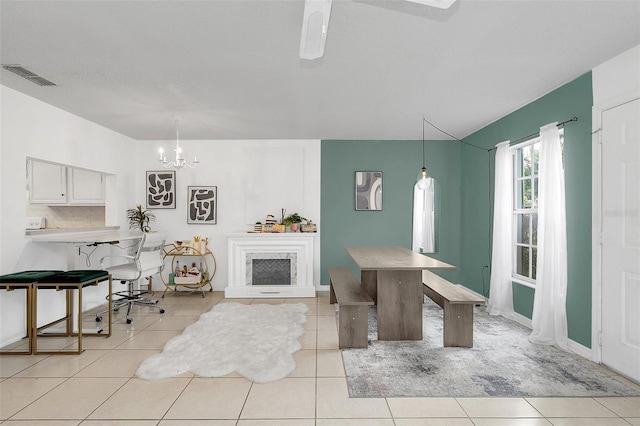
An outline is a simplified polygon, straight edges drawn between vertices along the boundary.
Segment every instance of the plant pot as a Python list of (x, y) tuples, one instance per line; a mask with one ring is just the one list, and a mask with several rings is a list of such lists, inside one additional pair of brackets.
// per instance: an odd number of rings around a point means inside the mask
[(293, 232), (297, 232), (299, 228), (299, 224), (297, 223), (292, 223), (289, 227), (292, 233)]

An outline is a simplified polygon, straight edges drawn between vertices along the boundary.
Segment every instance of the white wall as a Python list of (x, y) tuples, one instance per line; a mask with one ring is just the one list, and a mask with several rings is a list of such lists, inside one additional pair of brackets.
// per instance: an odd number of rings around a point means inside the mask
[[(192, 159), (195, 154), (201, 162), (196, 169), (178, 169), (176, 179), (176, 209), (153, 209), (157, 221), (152, 229), (168, 231), (170, 241), (190, 239), (195, 235), (209, 238), (209, 248), (215, 255), (217, 262), (217, 271), (213, 281), (214, 290), (224, 290), (227, 282), (227, 234), (252, 230), (256, 220), (264, 221), (267, 214), (272, 214), (279, 219), (283, 207), (290, 213), (297, 212), (318, 224), (320, 233), (320, 140), (191, 140), (181, 142), (185, 158)], [(217, 186), (218, 204), (217, 225), (201, 225), (187, 224), (186, 211), (186, 198), (187, 186)], [(166, 153), (172, 151), (175, 141), (140, 141), (138, 145), (137, 202), (145, 206), (145, 178), (147, 170), (164, 170), (156, 159), (158, 150), (161, 146)], [(273, 158), (272, 153), (280, 153), (284, 170), (275, 181), (267, 176), (272, 165), (253, 161), (260, 152), (266, 153), (265, 158)], [(320, 284), (320, 238), (315, 239), (314, 283), (317, 288)], [(287, 164), (287, 158), (301, 158), (302, 164)], [(265, 198), (277, 200), (270, 207), (266, 207)], [(154, 281), (154, 289), (164, 289), (162, 283)], [(256, 188), (267, 197), (255, 196)]]
[(603, 106), (620, 101), (628, 101), (630, 94), (636, 94), (640, 93), (640, 44), (631, 49), (594, 68), (592, 72), (594, 106)]
[[(1, 117), (0, 126), (0, 274), (37, 269), (66, 269), (68, 260), (75, 261), (76, 268), (97, 268), (97, 261), (105, 249), (101, 247), (92, 257), (93, 263), (87, 266), (85, 257), (64, 246), (32, 242), (25, 236), (26, 198), (26, 157), (36, 158), (117, 175), (115, 195), (112, 206), (107, 208), (107, 225), (117, 225), (126, 230), (125, 210), (139, 204), (145, 205), (145, 178), (147, 170), (163, 170), (156, 159), (159, 146), (170, 153), (175, 141), (137, 141), (112, 131), (8, 88), (0, 86)], [(247, 219), (263, 220), (268, 213), (280, 217), (280, 208), (285, 208), (290, 213), (296, 211), (320, 225), (320, 140), (219, 141), (206, 140), (202, 141), (184, 141), (182, 145), (187, 158), (197, 155), (201, 163), (196, 169), (178, 170), (177, 175), (177, 209), (153, 209), (157, 219), (152, 229), (168, 231), (169, 240), (186, 239), (199, 235), (210, 238), (209, 247), (217, 258), (217, 271), (213, 281), (215, 290), (223, 290), (227, 280), (227, 235), (252, 229)], [(186, 190), (188, 185), (217, 186), (219, 203), (217, 225), (187, 225), (186, 220)], [(24, 292), (0, 292), (0, 347), (22, 338), (25, 326)], [(279, 174), (280, 183), (265, 179), (264, 173), (272, 164), (258, 165), (251, 176), (247, 174), (248, 165), (256, 166), (255, 157), (259, 152), (281, 153), (284, 158), (302, 158), (302, 164), (289, 164), (284, 172)], [(61, 294), (47, 294), (47, 304), (39, 310), (39, 324), (56, 319), (63, 306)], [(316, 238), (315, 246), (314, 285), (320, 286), (320, 238)], [(264, 199), (278, 200), (277, 208), (264, 211)], [(247, 194), (255, 194), (256, 188), (264, 195), (259, 202)], [(153, 289), (164, 290), (162, 283), (155, 280)], [(90, 292), (86, 300), (98, 300), (97, 295)]]
[[(24, 270), (45, 269), (65, 269), (67, 265), (67, 247), (32, 242), (25, 236), (26, 198), (26, 157), (33, 157), (117, 175), (117, 197), (113, 202), (116, 207), (132, 205), (136, 196), (135, 191), (129, 183), (134, 181), (136, 162), (132, 156), (122, 158), (121, 153), (134, 152), (136, 141), (6, 87), (0, 86), (1, 115), (0, 154), (0, 275)], [(8, 292), (0, 291), (0, 308), (2, 319), (0, 326), (0, 345), (4, 345), (23, 337), (25, 326), (24, 293), (20, 291)], [(39, 322), (54, 319), (62, 304), (60, 295), (48, 290), (46, 296), (39, 300), (46, 300), (47, 309), (39, 310)], [(116, 225), (125, 226), (124, 217), (120, 223), (116, 218)], [(84, 258), (78, 265), (85, 267)], [(91, 300), (91, 291), (87, 300)], [(47, 88), (41, 90), (57, 90)]]

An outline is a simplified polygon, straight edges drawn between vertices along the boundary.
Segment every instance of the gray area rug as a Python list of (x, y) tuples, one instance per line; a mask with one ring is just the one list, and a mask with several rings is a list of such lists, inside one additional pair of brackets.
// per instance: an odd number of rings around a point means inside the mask
[(346, 349), (342, 351), (350, 397), (477, 397), (494, 396), (499, 397), (552, 396), (577, 397), (610, 396), (640, 396), (640, 392), (609, 376), (595, 364), (573, 354), (551, 347), (532, 344), (527, 340), (530, 330), (513, 321), (500, 317), (490, 317), (482, 307), (476, 307), (474, 314), (474, 348), (442, 348), (442, 310), (427, 298), (424, 307), (424, 340), (396, 342), (378, 341), (376, 331), (376, 307), (371, 307), (369, 313), (369, 347), (365, 349)]

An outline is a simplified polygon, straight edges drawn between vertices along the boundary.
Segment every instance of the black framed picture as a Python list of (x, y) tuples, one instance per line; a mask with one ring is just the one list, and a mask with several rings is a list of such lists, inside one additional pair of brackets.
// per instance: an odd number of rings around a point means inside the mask
[(166, 171), (146, 171), (146, 209), (176, 209), (176, 196), (175, 192), (176, 176), (176, 170), (170, 170)]
[(187, 199), (187, 224), (217, 224), (217, 186), (188, 186)]

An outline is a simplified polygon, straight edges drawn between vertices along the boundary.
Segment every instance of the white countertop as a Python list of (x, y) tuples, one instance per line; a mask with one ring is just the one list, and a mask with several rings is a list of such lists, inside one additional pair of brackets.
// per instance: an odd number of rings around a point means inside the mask
[(72, 244), (115, 243), (120, 241), (140, 239), (143, 234), (139, 231), (121, 231), (116, 228), (115, 230), (105, 229), (99, 231), (93, 230), (75, 230), (67, 232), (47, 233), (27, 235), (31, 240), (37, 242), (60, 243)]
[(121, 228), (118, 226), (107, 226), (103, 227), (76, 228), (56, 228), (34, 229), (27, 229), (25, 233), (26, 237), (47, 235), (56, 234), (68, 234), (72, 233), (74, 234), (79, 233), (110, 232), (117, 231)]

